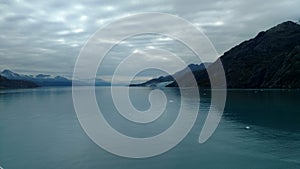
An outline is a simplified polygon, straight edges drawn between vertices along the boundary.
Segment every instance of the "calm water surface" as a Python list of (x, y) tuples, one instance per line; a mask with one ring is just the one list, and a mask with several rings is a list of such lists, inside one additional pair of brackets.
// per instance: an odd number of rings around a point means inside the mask
[[(191, 169), (277, 169), (300, 169), (300, 91), (293, 91), (267, 90), (263, 91), (249, 90), (235, 90), (229, 91), (225, 110), (221, 123), (212, 137), (203, 144), (198, 144), (198, 138), (210, 105), (209, 91), (201, 91), (201, 106), (196, 124), (186, 138), (177, 146), (168, 152), (156, 157), (144, 159), (129, 159), (116, 156), (103, 150), (92, 142), (84, 132), (77, 119), (73, 106), (71, 88), (63, 87), (59, 88), (45, 88), (18, 90), (0, 90), (0, 165), (5, 169), (18, 169), (22, 168), (33, 169), (93, 169), (97, 168), (106, 169), (136, 169), (140, 168), (147, 169), (178, 169), (186, 168)], [(166, 112), (154, 123), (146, 125), (140, 125), (128, 122), (117, 113), (110, 96), (110, 88), (104, 87), (97, 87), (96, 92), (99, 105), (106, 119), (116, 130), (135, 137), (147, 137), (156, 135), (170, 126), (177, 116), (180, 100), (180, 95), (177, 89), (164, 89), (169, 100)], [(131, 88), (131, 100), (138, 110), (146, 110), (149, 106), (147, 100), (150, 88)], [(194, 104), (192, 98), (189, 104)], [(247, 125), (251, 129), (245, 129)]]

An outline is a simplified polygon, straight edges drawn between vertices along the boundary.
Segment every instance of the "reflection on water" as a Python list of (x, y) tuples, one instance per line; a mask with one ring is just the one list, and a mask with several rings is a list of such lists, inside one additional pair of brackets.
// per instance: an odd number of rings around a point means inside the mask
[(228, 92), (227, 104), (225, 114), (225, 116), (236, 121), (272, 128), (281, 130), (295, 131), (300, 132), (300, 106), (299, 102), (300, 94), (300, 90), (287, 91), (281, 90), (251, 90), (237, 91), (233, 90)]
[[(102, 168), (131, 168), (165, 168), (179, 169), (186, 168), (211, 168), (215, 169), (222, 168), (238, 168), (261, 169), (285, 168), (298, 169), (300, 165), (300, 105), (298, 104), (300, 97), (300, 91), (279, 91), (269, 90), (265, 91), (245, 90), (237, 90), (229, 91), (225, 110), (222, 121), (213, 136), (203, 144), (198, 144), (198, 138), (210, 105), (210, 91), (201, 91), (201, 105), (199, 114), (195, 125), (189, 134), (177, 147), (166, 153), (156, 157), (145, 159), (128, 159), (115, 156), (101, 149), (88, 138), (79, 125), (73, 106), (71, 88), (41, 88), (39, 89), (13, 90), (0, 90), (0, 166), (11, 169), (27, 168), (46, 169), (59, 168), (63, 169)], [(154, 123), (143, 125), (130, 123), (122, 118), (116, 111), (110, 98), (109, 88), (99, 87), (96, 91), (98, 102), (108, 121), (116, 130), (139, 137), (147, 137), (158, 134), (168, 128), (177, 117), (180, 100), (180, 93), (175, 89), (164, 89), (169, 101), (167, 111)], [(148, 98), (149, 88), (131, 88), (131, 98), (134, 105), (140, 110), (146, 110), (149, 106)], [(193, 104), (193, 98), (188, 104)], [(247, 125), (251, 129), (245, 129)]]

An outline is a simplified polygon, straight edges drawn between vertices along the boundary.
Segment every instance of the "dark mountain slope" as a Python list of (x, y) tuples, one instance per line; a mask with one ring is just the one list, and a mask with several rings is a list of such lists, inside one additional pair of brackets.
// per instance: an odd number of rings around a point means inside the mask
[(138, 84), (132, 84), (129, 86), (155, 86), (159, 84), (160, 83), (170, 82), (171, 84), (174, 80), (174, 76), (177, 79), (183, 78), (185, 75), (189, 70), (193, 72), (195, 72), (205, 70), (205, 66), (206, 67), (212, 63), (203, 63), (201, 64), (191, 64), (189, 65), (184, 69), (178, 72), (177, 72), (171, 76), (172, 75), (165, 76), (161, 76), (158, 78), (153, 79), (148, 81), (144, 83)]
[(38, 85), (34, 83), (26, 81), (20, 80), (10, 80), (0, 75), (0, 89), (7, 89), (24, 88), (31, 88), (38, 87)]
[[(230, 50), (220, 57), (225, 71), (227, 82), (227, 87), (230, 88), (300, 88), (300, 73), (299, 75), (300, 67), (300, 25), (290, 21), (280, 24), (264, 32), (260, 32), (256, 37), (240, 44)], [(195, 71), (194, 74), (200, 87), (210, 87), (209, 79), (205, 71)], [(207, 68), (211, 71), (214, 72), (215, 76), (220, 76), (215, 63), (213, 63)], [(167, 86), (172, 87), (177, 87), (175, 82)], [(184, 81), (184, 77), (180, 80)]]
[[(55, 76), (40, 74), (33, 76), (35, 75), (29, 75), (19, 74), (14, 72), (7, 69), (1, 72), (0, 75), (10, 80), (20, 80), (32, 82), (40, 86), (72, 86), (72, 80), (66, 78), (61, 76)], [(96, 79), (94, 84), (89, 82), (93, 79), (89, 79), (91, 80), (85, 80), (79, 81), (81, 80), (76, 80), (74, 81), (74, 85), (83, 86), (88, 86), (92, 85), (101, 86), (110, 86), (111, 84), (101, 79)]]

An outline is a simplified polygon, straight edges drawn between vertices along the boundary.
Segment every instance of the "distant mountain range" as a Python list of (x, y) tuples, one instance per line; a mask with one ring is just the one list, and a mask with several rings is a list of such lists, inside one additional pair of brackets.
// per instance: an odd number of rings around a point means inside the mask
[(4, 89), (17, 88), (33, 88), (38, 87), (38, 85), (32, 82), (30, 82), (22, 80), (10, 80), (0, 75), (0, 89)]
[[(72, 86), (72, 80), (66, 78), (61, 76), (54, 76), (42, 74), (35, 75), (25, 75), (16, 73), (6, 69), (7, 70), (3, 70), (0, 74), (2, 78), (1, 80), (0, 78), (0, 88), (25, 88), (29, 87), (48, 86)], [(108, 86), (111, 84), (101, 79), (96, 79), (95, 86)], [(94, 85), (84, 80), (83, 81), (77, 80), (75, 84), (79, 86), (85, 86)], [(12, 82), (11, 85), (13, 87), (9, 87), (10, 82)], [(18, 84), (23, 84), (18, 87), (17, 83)], [(3, 87), (2, 84), (6, 84)]]
[[(287, 21), (276, 26), (266, 31), (260, 32), (255, 38), (245, 41), (226, 52), (219, 58), (223, 65), (226, 77), (228, 88), (239, 88), (243, 89), (248, 88), (279, 88), (277, 89), (286, 88), (300, 88), (300, 25), (291, 21)], [(206, 69), (191, 70), (192, 71), (197, 81), (199, 87), (204, 88), (210, 88), (210, 81)], [(170, 77), (166, 76), (151, 80), (141, 84), (133, 85), (131, 86), (140, 86), (159, 85), (160, 81), (166, 79), (171, 79)], [(220, 74), (216, 62), (211, 64), (206, 68), (213, 72), (215, 77), (220, 76)], [(175, 74), (181, 74), (178, 79), (183, 82), (187, 81), (185, 74), (184, 76), (185, 69)], [(172, 79), (166, 86), (168, 87), (177, 87), (177, 83)]]
[(10, 80), (20, 80), (32, 82), (40, 86), (70, 86), (72, 85), (72, 81), (64, 77), (60, 76), (56, 76), (54, 77), (50, 75), (39, 74), (35, 76), (33, 75), (25, 75), (16, 73), (9, 70), (3, 70), (0, 74), (2, 76)]
[(159, 77), (140, 84), (132, 84), (129, 86), (145, 86), (152, 87), (150, 86), (162, 87), (166, 86), (174, 82), (175, 78), (178, 79), (180, 79), (184, 77), (185, 75), (189, 70), (189, 69), (194, 72), (199, 71), (205, 70), (205, 67), (209, 66), (212, 63), (203, 63), (201, 64), (191, 64), (189, 65), (184, 69), (172, 75), (162, 76)]

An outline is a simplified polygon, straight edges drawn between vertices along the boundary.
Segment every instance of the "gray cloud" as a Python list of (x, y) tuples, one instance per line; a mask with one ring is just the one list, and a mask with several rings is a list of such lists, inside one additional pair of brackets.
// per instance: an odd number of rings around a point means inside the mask
[[(300, 12), (298, 8), (300, 5), (300, 1), (296, 0), (289, 0), (283, 1), (269, 0), (263, 1), (255, 0), (251, 1), (243, 0), (218, 0), (214, 1), (206, 0), (192, 0), (140, 1), (136, 0), (124, 1), (99, 1), (95, 0), (79, 1), (64, 1), (58, 0), (48, 1), (30, 0), (32, 1), (18, 0), (13, 1), (4, 0), (0, 2), (0, 58), (1, 60), (0, 69), (9, 68), (13, 70), (28, 73), (33, 73), (38, 72), (71, 76), (74, 64), (81, 48), (88, 39), (96, 30), (117, 19), (128, 15), (143, 12), (167, 12), (184, 18), (200, 28), (201, 27), (215, 46), (218, 52), (221, 54), (233, 46), (256, 35), (259, 31), (267, 29), (281, 22), (288, 20), (300, 20)], [(101, 68), (103, 76), (109, 76), (115, 66), (125, 57), (135, 50), (150, 47), (164, 48), (183, 56), (188, 63), (196, 62), (190, 51), (186, 49), (183, 45), (175, 41), (169, 40), (165, 37), (151, 36), (143, 36), (133, 38), (115, 48), (108, 56), (104, 64)]]

